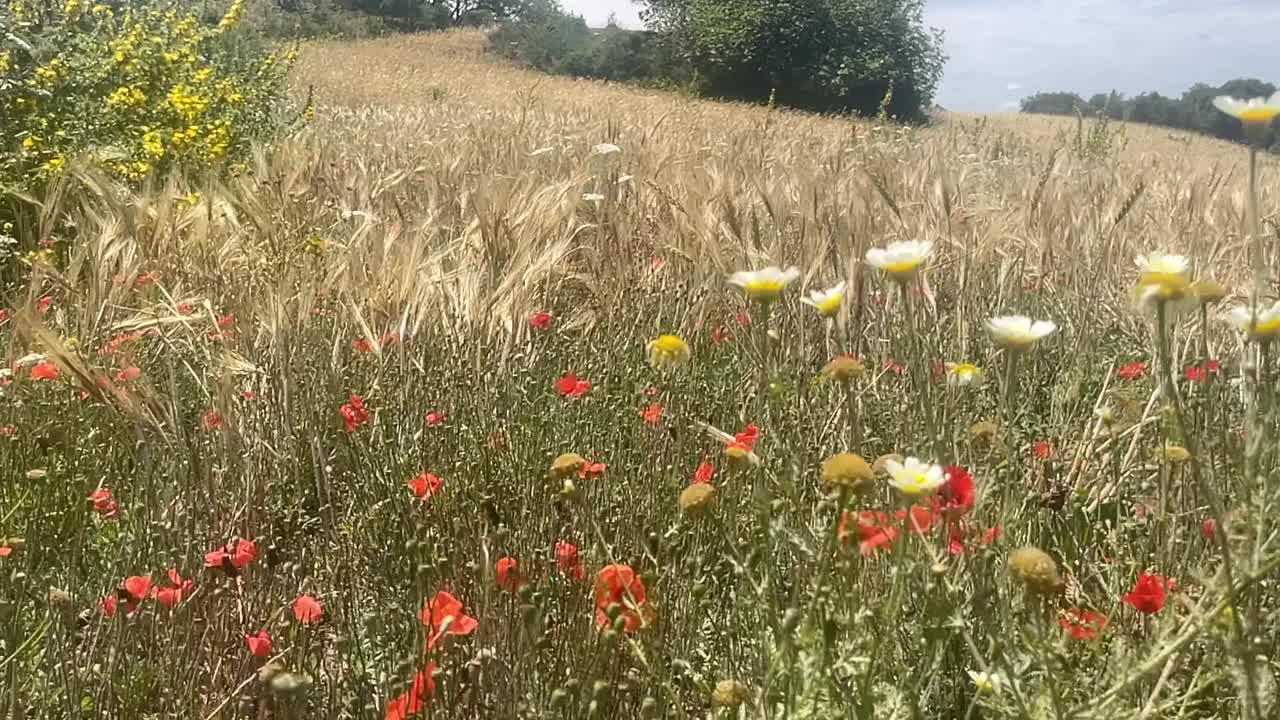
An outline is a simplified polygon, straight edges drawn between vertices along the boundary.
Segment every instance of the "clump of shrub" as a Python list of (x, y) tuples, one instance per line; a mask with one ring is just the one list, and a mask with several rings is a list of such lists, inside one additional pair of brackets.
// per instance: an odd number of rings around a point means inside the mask
[(0, 40), (0, 177), (8, 191), (25, 191), (62, 172), (69, 160), (82, 156), (131, 183), (177, 168), (197, 171), (219, 167), (243, 154), (252, 140), (276, 128), (284, 76), (297, 51), (290, 48), (273, 49), (237, 32), (245, 9), (244, 0), (235, 0), (224, 12), (205, 19), (178, 4), (152, 0), (122, 4), (89, 0), (10, 0), (0, 5), (0, 27), (8, 28)]

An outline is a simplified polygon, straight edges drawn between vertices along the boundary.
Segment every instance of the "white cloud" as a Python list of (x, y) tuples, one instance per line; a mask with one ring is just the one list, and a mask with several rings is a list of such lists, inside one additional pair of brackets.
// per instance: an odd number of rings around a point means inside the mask
[(1006, 85), (1006, 90), (1010, 92), (1014, 92), (1022, 89), (1022, 84), (1015, 82), (1011, 82)]

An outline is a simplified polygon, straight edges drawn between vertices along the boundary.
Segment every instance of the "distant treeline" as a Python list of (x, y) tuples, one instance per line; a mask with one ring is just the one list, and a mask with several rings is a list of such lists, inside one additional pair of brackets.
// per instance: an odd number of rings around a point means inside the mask
[(648, 31), (623, 30), (612, 23), (606, 29), (590, 29), (582, 18), (564, 12), (556, 0), (524, 0), (491, 35), (491, 50), (523, 64), (550, 73), (681, 88), (701, 96), (753, 102), (773, 101), (781, 105), (811, 110), (888, 116), (906, 120), (923, 119), (932, 102), (944, 63), (940, 34), (923, 25), (922, 0), (638, 0)]
[(1245, 142), (1240, 121), (1217, 110), (1213, 105), (1214, 98), (1225, 95), (1240, 98), (1269, 97), (1277, 90), (1274, 85), (1257, 79), (1243, 78), (1232, 80), (1218, 87), (1198, 82), (1177, 98), (1164, 96), (1157, 92), (1150, 92), (1128, 97), (1116, 92), (1095, 94), (1087, 100), (1074, 93), (1064, 92), (1039, 93), (1021, 100), (1021, 112), (1059, 115), (1081, 115), (1137, 122), (1191, 131), (1231, 141)]

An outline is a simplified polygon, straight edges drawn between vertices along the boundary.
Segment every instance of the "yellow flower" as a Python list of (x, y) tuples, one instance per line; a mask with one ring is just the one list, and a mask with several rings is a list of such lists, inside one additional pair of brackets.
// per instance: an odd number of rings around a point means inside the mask
[(975, 365), (968, 363), (946, 363), (947, 380), (950, 385), (963, 387), (979, 383), (983, 380), (983, 371)]
[(865, 367), (861, 359), (851, 355), (845, 355), (834, 358), (825, 365), (820, 372), (821, 376), (826, 379), (846, 383), (864, 373)]
[(1185, 296), (1190, 288), (1188, 275), (1190, 264), (1186, 256), (1153, 252), (1136, 258), (1136, 263), (1140, 271), (1137, 290), (1140, 300), (1178, 300)]
[(1190, 460), (1192, 456), (1190, 452), (1184, 447), (1176, 445), (1170, 445), (1165, 448), (1164, 454), (1166, 460), (1172, 463), (1181, 463)]
[(164, 154), (164, 147), (160, 133), (155, 130), (149, 130), (143, 135), (142, 144), (144, 152), (151, 157), (156, 158), (161, 158)]
[(1259, 341), (1268, 341), (1280, 335), (1280, 301), (1276, 301), (1271, 307), (1263, 309), (1260, 305), (1256, 314), (1247, 306), (1237, 306), (1228, 311), (1226, 318), (1236, 329), (1245, 334), (1248, 338)]
[(796, 280), (800, 274), (799, 270), (793, 266), (784, 270), (776, 266), (770, 266), (758, 271), (748, 272), (742, 271), (733, 273), (729, 279), (729, 283), (743, 289), (749, 299), (754, 301), (766, 303), (776, 301), (787, 286)]
[(41, 138), (35, 135), (29, 135), (22, 140), (22, 147), (28, 151), (36, 151), (41, 147), (42, 143)]
[(1064, 586), (1053, 558), (1038, 548), (1027, 546), (1012, 552), (1008, 559), (1008, 567), (1011, 574), (1025, 584), (1033, 592), (1048, 594), (1059, 592)]
[(686, 342), (678, 336), (667, 334), (650, 341), (647, 346), (648, 361), (653, 367), (661, 369), (681, 365), (688, 361), (691, 355), (690, 348)]
[(913, 496), (931, 495), (946, 482), (945, 473), (941, 467), (921, 461), (913, 457), (907, 457), (902, 463), (892, 459), (885, 460), (884, 466), (890, 476), (889, 484), (904, 495)]
[(808, 297), (800, 298), (802, 302), (815, 308), (824, 318), (832, 318), (837, 314), (842, 305), (845, 282), (841, 281), (831, 288), (824, 291), (811, 291)]
[(1027, 317), (1014, 315), (992, 318), (987, 321), (988, 332), (996, 343), (1010, 350), (1026, 350), (1031, 348), (1040, 340), (1054, 333), (1057, 329), (1056, 324), (1050, 321), (1034, 321)]
[(980, 672), (969, 670), (968, 673), (973, 682), (976, 693), (980, 695), (995, 695), (1001, 692), (1006, 682), (1003, 676), (997, 672)]
[(928, 241), (904, 241), (891, 243), (887, 248), (872, 248), (866, 252), (866, 260), (872, 266), (884, 272), (896, 280), (905, 280), (915, 275), (932, 252), (933, 243)]
[(832, 456), (822, 463), (821, 473), (824, 484), (830, 489), (843, 489), (855, 492), (860, 492), (870, 489), (871, 483), (874, 478), (873, 470), (863, 457), (853, 453), (843, 452)]
[(46, 171), (52, 174), (56, 174), (61, 172), (65, 166), (66, 160), (65, 156), (59, 154), (44, 163), (43, 168)]

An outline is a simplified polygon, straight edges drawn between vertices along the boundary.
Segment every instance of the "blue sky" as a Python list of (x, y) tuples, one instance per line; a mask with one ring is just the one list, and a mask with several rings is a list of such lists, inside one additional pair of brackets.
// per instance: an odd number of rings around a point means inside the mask
[[(1038, 90), (1073, 90), (1085, 96), (1114, 88), (1129, 94), (1151, 89), (1175, 96), (1195, 81), (1219, 83), (1235, 77), (1250, 76), (1280, 82), (1280, 43), (1274, 39), (1280, 26), (1280, 0), (926, 0), (926, 22), (946, 32), (946, 50), (950, 58), (937, 100), (941, 105), (958, 110), (992, 111), (1016, 108), (1017, 100)], [(561, 0), (564, 7), (599, 25), (614, 11), (624, 26), (640, 27), (637, 6), (628, 0)]]

